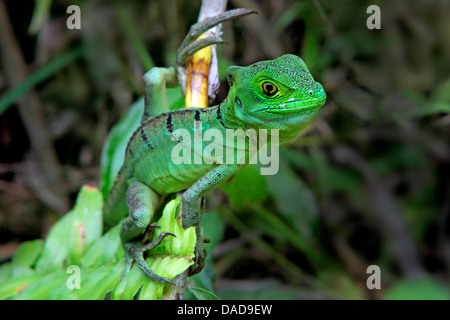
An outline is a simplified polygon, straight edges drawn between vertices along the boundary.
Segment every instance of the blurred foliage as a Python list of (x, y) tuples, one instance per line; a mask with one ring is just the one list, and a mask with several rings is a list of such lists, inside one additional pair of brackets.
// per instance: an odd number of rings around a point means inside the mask
[[(90, 187), (83, 187), (73, 210), (66, 215), (54, 225), (45, 241), (39, 240), (24, 242), (17, 251), (12, 261), (0, 267), (0, 299), (11, 298), (23, 300), (61, 299), (102, 299), (107, 296), (111, 299), (163, 299), (165, 287), (171, 285), (154, 282), (145, 276), (135, 263), (128, 274), (126, 283), (119, 280), (125, 266), (125, 257), (120, 242), (120, 224), (111, 229), (102, 236), (103, 220), (101, 215), (102, 195), (97, 189)], [(178, 198), (167, 205), (161, 218), (157, 222), (162, 228), (155, 231), (155, 238), (164, 230), (177, 235), (167, 239), (154, 250), (154, 255), (146, 259), (147, 264), (157, 274), (171, 279), (191, 266), (195, 243), (195, 228), (190, 228), (185, 230), (177, 222), (176, 216), (180, 202)], [(194, 294), (213, 295), (206, 290), (197, 287)], [(78, 273), (71, 271), (74, 266), (78, 266)]]
[[(243, 65), (289, 53), (297, 54), (304, 59), (316, 79), (324, 85), (329, 99), (307, 131), (280, 151), (280, 172), (274, 176), (260, 176), (256, 166), (251, 166), (207, 196), (204, 223), (205, 234), (213, 240), (208, 246), (208, 266), (190, 282), (196, 289), (186, 292), (187, 298), (214, 298), (211, 291), (221, 298), (244, 299), (448, 299), (450, 279), (450, 115), (450, 4), (447, 0), (387, 1), (357, 1), (229, 0), (229, 8), (244, 7), (258, 11), (259, 15), (224, 24), (224, 38), (229, 44), (218, 48), (222, 84), (217, 103), (226, 96), (225, 70), (230, 65)], [(111, 129), (138, 101), (115, 131), (131, 132), (142, 105), (142, 76), (152, 65), (167, 66), (174, 61), (175, 51), (189, 27), (197, 18), (200, 1), (90, 1), (81, 3), (82, 30), (69, 30), (65, 27), (67, 0), (53, 0), (36, 9), (11, 1), (5, 1), (15, 34), (30, 69), (30, 77), (21, 87), (11, 88), (4, 73), (9, 66), (1, 64), (0, 75), (0, 208), (0, 258), (6, 262), (0, 269), (0, 292), (5, 299), (32, 283), (40, 284), (40, 297), (56, 297), (61, 293), (54, 284), (65, 283), (68, 275), (60, 267), (85, 255), (76, 242), (63, 246), (54, 264), (45, 264), (45, 246), (51, 246), (52, 232), (74, 216), (67, 215), (45, 236), (57, 216), (42, 199), (35, 180), (41, 179), (32, 156), (28, 137), (34, 133), (24, 126), (14, 103), (27, 90), (36, 90), (43, 105), (42, 110), (66, 181), (59, 188), (69, 195), (74, 203), (80, 187), (85, 184), (98, 185), (102, 181), (102, 192), (108, 189), (106, 175), (112, 178), (120, 164), (118, 149), (103, 146)], [(96, 257), (98, 279), (107, 279), (112, 287), (122, 272), (119, 264), (108, 264), (105, 257)], [(378, 4), (382, 12), (381, 31), (366, 28), (367, 6)], [(366, 289), (367, 267), (373, 264), (381, 267), (381, 290)], [(108, 243), (119, 238), (94, 230), (90, 241)], [(179, 91), (168, 94), (174, 107), (181, 105)], [(56, 267), (60, 270), (45, 276), (32, 270)], [(81, 290), (98, 285), (85, 274)], [(81, 47), (89, 49), (69, 60), (62, 60)], [(30, 285), (20, 293), (23, 297), (34, 288)], [(115, 248), (109, 258), (122, 251)]]

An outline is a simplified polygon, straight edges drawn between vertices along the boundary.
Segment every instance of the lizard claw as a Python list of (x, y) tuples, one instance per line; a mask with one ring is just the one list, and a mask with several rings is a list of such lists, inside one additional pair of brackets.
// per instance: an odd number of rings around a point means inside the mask
[(156, 223), (155, 222), (151, 223), (148, 227), (149, 228), (157, 229), (162, 228)]
[(196, 39), (208, 30), (218, 25), (223, 22), (243, 16), (245, 16), (257, 12), (242, 8), (238, 9), (235, 9), (224, 12), (216, 16), (208, 17), (203, 20), (192, 25), (188, 33), (181, 44), (177, 52), (176, 67), (177, 68), (184, 64), (187, 58), (202, 48), (215, 44), (226, 43), (218, 35), (214, 35), (201, 39)]
[(212, 241), (210, 239), (205, 236), (203, 236), (203, 242), (205, 243), (209, 243)]
[(198, 240), (195, 246), (194, 255), (195, 253), (194, 264), (189, 269), (189, 276), (192, 276), (202, 271), (207, 254), (206, 249), (204, 245), (204, 241)]
[(196, 52), (206, 47), (210, 46), (214, 44), (222, 44), (226, 42), (219, 36), (213, 35), (214, 36), (210, 36), (203, 38), (199, 39), (187, 45), (178, 52), (177, 57), (176, 64), (182, 66), (188, 57), (192, 55)]
[(257, 12), (242, 8), (231, 10), (222, 13), (216, 16), (208, 17), (201, 21), (196, 23), (197, 24), (192, 25), (188, 33), (181, 44), (179, 52), (180, 52), (188, 45), (194, 40), (198, 38), (202, 34), (213, 27), (219, 24), (228, 20), (235, 19), (239, 17), (251, 14)]
[(172, 236), (176, 237), (173, 233), (167, 232), (162, 232), (156, 239), (149, 243), (145, 244), (141, 241), (125, 243), (123, 245), (126, 257), (126, 265), (125, 270), (122, 276), (122, 281), (125, 279), (133, 261), (134, 260), (138, 266), (147, 277), (157, 282), (175, 284), (165, 277), (160, 276), (152, 271), (147, 264), (144, 258), (143, 253), (148, 250), (152, 249), (156, 247), (161, 243), (164, 238), (168, 236)]
[(144, 235), (143, 243), (147, 244), (147, 243), (151, 242), (154, 237), (154, 234), (155, 230), (161, 228), (159, 225), (154, 222), (153, 221), (147, 228)]

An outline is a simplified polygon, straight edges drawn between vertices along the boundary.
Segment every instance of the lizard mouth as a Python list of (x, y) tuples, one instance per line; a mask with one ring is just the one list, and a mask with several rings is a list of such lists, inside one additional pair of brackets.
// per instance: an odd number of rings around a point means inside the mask
[(262, 110), (265, 112), (282, 114), (280, 113), (295, 113), (301, 111), (306, 112), (304, 113), (313, 112), (317, 108), (322, 106), (326, 100), (326, 96), (321, 96), (323, 97), (309, 99), (299, 100), (295, 100), (291, 99), (286, 102), (277, 105), (269, 106)]

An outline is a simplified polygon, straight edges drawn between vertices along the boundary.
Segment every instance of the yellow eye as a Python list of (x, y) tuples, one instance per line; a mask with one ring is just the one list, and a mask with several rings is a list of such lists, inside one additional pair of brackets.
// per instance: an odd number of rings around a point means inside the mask
[(262, 89), (265, 95), (266, 95), (270, 97), (274, 96), (278, 91), (278, 89), (276, 85), (270, 82), (264, 82), (262, 85)]

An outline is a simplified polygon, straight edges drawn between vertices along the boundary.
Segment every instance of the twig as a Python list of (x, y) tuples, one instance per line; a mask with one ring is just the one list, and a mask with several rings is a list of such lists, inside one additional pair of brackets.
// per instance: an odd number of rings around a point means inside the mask
[[(198, 21), (199, 22), (209, 17), (217, 16), (218, 15), (225, 11), (227, 0), (202, 0)], [(174, 279), (175, 286), (166, 285), (165, 295), (167, 299), (176, 300), (183, 300), (188, 274), (188, 270), (185, 271)], [(217, 57), (216, 52), (213, 45), (212, 56), (212, 60), (213, 62), (210, 67), (208, 74), (208, 90), (207, 94), (215, 95), (215, 89), (219, 84), (218, 74)], [(220, 34), (220, 24), (207, 32), (210, 32), (216, 34)], [(196, 106), (199, 101), (190, 101), (189, 105)], [(186, 79), (186, 81), (191, 81), (191, 79)]]
[[(217, 54), (216, 49), (216, 45), (212, 45), (211, 48), (212, 49), (211, 56), (211, 64), (208, 77), (208, 101), (212, 102), (216, 96), (220, 85), (219, 77), (218, 64)], [(201, 21), (208, 17), (211, 17), (219, 14), (225, 11), (227, 3), (227, 0), (203, 0), (199, 15), (198, 21)], [(220, 35), (221, 33), (222, 26), (223, 25), (219, 24), (207, 32), (207, 34), (213, 34)]]

